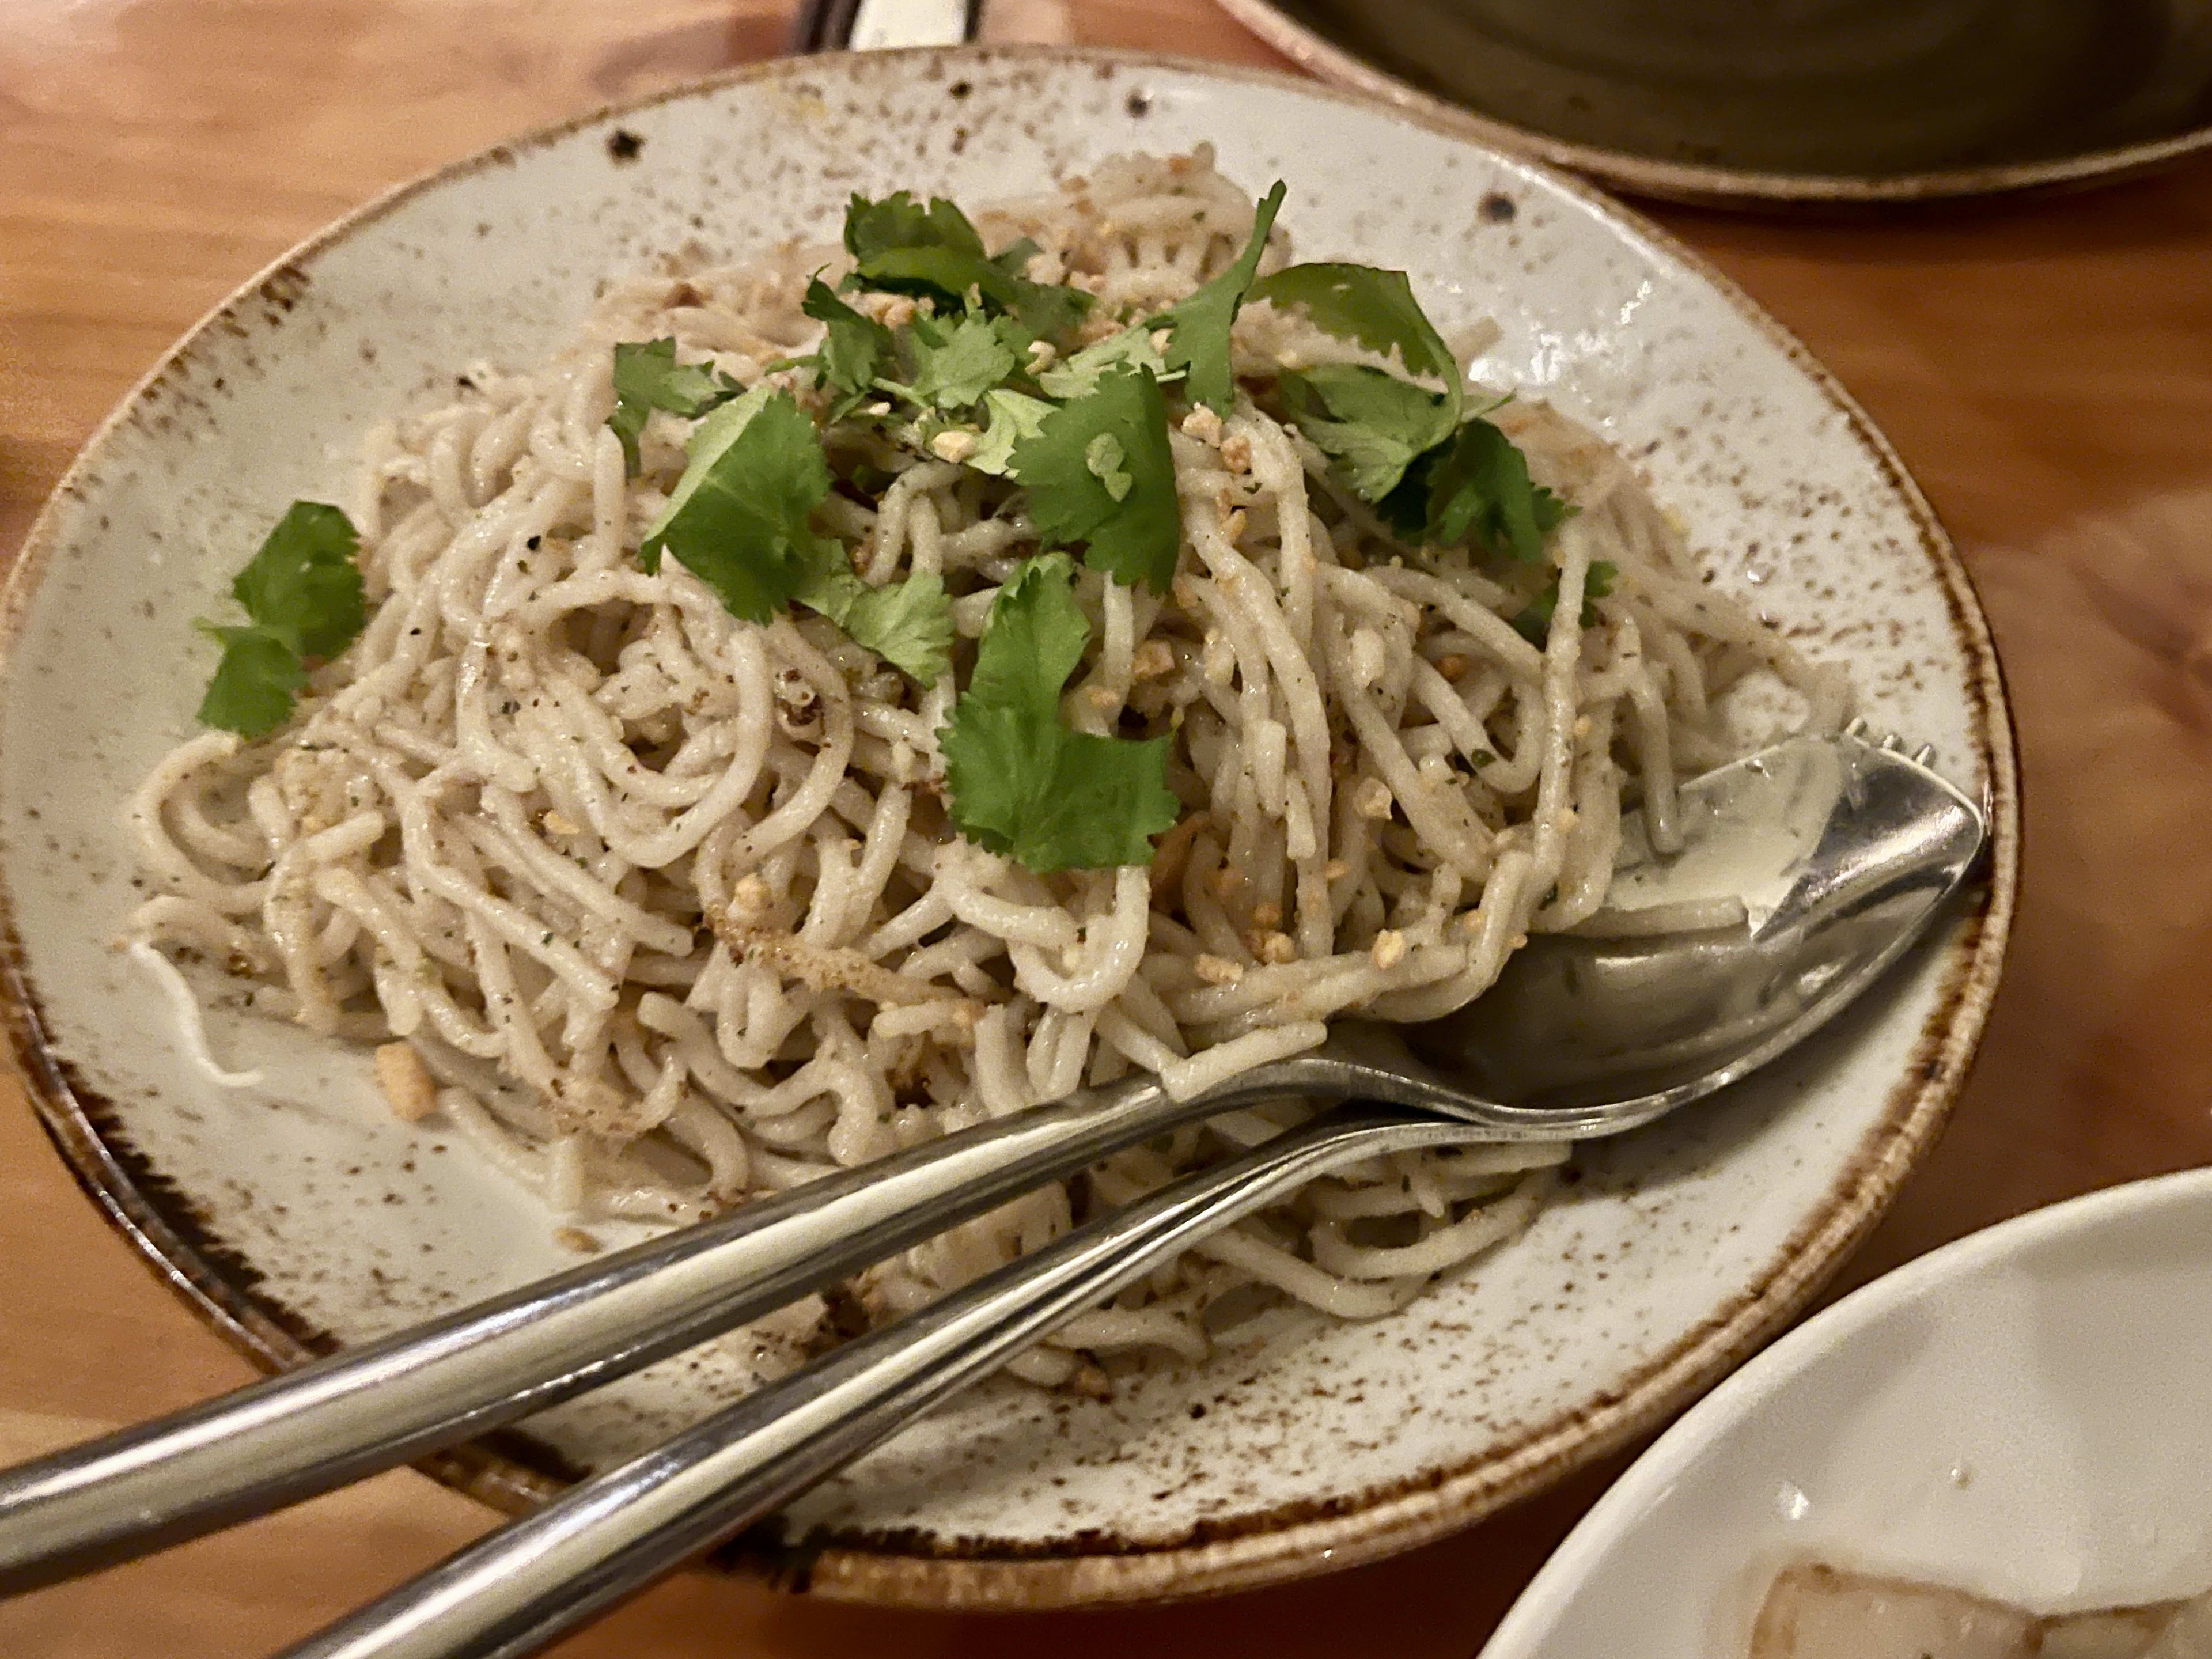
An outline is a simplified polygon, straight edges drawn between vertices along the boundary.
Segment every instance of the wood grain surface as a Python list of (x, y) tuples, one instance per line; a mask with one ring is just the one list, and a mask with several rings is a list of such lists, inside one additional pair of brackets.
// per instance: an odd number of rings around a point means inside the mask
[[(1874, 222), (1806, 224), (1654, 210), (1804, 337), (1888, 432), (1968, 552), (2007, 663), (2024, 745), (2028, 821), (2021, 919), (1984, 1054), (1947, 1138), (1845, 1277), (1850, 1284), (2005, 1215), (2130, 1177), (2212, 1161), (2204, 1057), (2212, 1041), (2212, 166), (2092, 193)], [(283, 247), (386, 185), (527, 126), (781, 50), (792, 20), (774, 0), (11, 0), (0, 9), (0, 552), (12, 552), (37, 505), (106, 409), (197, 315)], [(570, 1659), (867, 1655), (1246, 1659), (1464, 1659), (1604, 1482), (1607, 1468), (1445, 1543), (1370, 1568), (1211, 1603), (1095, 1614), (954, 1619), (823, 1605), (696, 1573), (669, 1582), (559, 1650)], [(480, 1534), (493, 1517), (425, 1479), (404, 1471), (146, 1563), (0, 1605), (0, 1653), (10, 1659), (227, 1659), (269, 1652)], [(12, 1460), (235, 1386), (248, 1369), (160, 1287), (78, 1193), (9, 1083), (0, 1103), (0, 1460)], [(1269, 54), (1198, 0), (997, 0), (999, 33), (1150, 46), (1261, 63)]]

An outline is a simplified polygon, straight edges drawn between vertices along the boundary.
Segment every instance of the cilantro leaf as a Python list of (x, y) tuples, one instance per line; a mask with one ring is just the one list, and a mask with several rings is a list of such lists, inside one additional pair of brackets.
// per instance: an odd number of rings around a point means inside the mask
[(833, 617), (856, 642), (878, 653), (927, 690), (951, 672), (954, 627), (951, 603), (939, 574), (921, 572), (880, 586), (868, 588), (853, 599), (842, 617)]
[(1012, 296), (1005, 302), (1006, 310), (1033, 337), (1057, 341), (1073, 331), (1085, 318), (1096, 302), (1093, 295), (1066, 284), (1042, 284), (1013, 276)]
[(1253, 295), (1280, 305), (1302, 305), (1316, 326), (1399, 359), (1407, 373), (1442, 381), (1442, 395), (1366, 365), (1326, 365), (1281, 375), (1279, 385), (1302, 432), (1337, 462), (1339, 471), (1364, 499), (1380, 503), (1402, 532), (1434, 544), (1472, 544), (1497, 555), (1531, 562), (1541, 559), (1543, 539), (1572, 508), (1529, 479), (1525, 458), (1498, 428), (1478, 416), (1462, 422), (1464, 385), (1461, 367), (1416, 301), (1405, 273), (1354, 264), (1313, 264), (1289, 267), (1254, 285)]
[(801, 558), (793, 589), (792, 600), (815, 611), (842, 626), (844, 617), (854, 601), (868, 590), (866, 584), (860, 578), (842, 545), (825, 539), (811, 549)]
[(657, 573), (664, 533), (703, 483), (714, 465), (775, 393), (764, 385), (717, 410), (696, 428), (687, 442), (688, 465), (653, 524), (647, 529), (641, 545), (641, 562), (648, 573)]
[(788, 394), (762, 385), (711, 414), (691, 435), (689, 465), (667, 504), (641, 544), (641, 562), (648, 572), (657, 571), (664, 551), (672, 554), (716, 591), (733, 616), (763, 623), (791, 599), (820, 553), (823, 541), (810, 526), (809, 516), (829, 494), (832, 482), (816, 426)]
[[(1132, 586), (1142, 580), (1158, 594), (1167, 591), (1182, 550), (1181, 518), (1164, 401), (1158, 381), (1149, 369), (1125, 366), (1103, 374), (1094, 392), (1043, 416), (1036, 434), (1015, 445), (1011, 473), (1028, 491), (1030, 518), (1045, 546), (1087, 543), (1085, 562)], [(1097, 439), (1111, 437), (1120, 453), (1109, 459)], [(1103, 477), (1093, 461), (1110, 459)]]
[(357, 563), (358, 538), (348, 517), (335, 506), (295, 501), (232, 582), (232, 592), (250, 617), (252, 626), (220, 626), (202, 621), (195, 625), (225, 646), (223, 653), (197, 714), (201, 723), (258, 738), (290, 718), (298, 690), (307, 684), (306, 659), (334, 657), (356, 638), (367, 622), (364, 589)]
[(364, 588), (357, 565), (358, 538), (346, 514), (336, 507), (303, 501), (294, 502), (233, 583), (232, 592), (253, 621), (300, 658), (335, 656), (359, 635), (366, 623)]
[(927, 687), (948, 672), (954, 626), (941, 579), (928, 574), (873, 589), (860, 580), (842, 545), (814, 532), (808, 520), (833, 484), (817, 430), (789, 394), (762, 386), (710, 414), (693, 434), (686, 472), (640, 547), (641, 563), (656, 572), (664, 553), (672, 554), (716, 591), (733, 616), (765, 623), (784, 605), (796, 601), (828, 617), (852, 637)]
[(951, 410), (973, 404), (1013, 374), (1020, 359), (1017, 346), (1009, 336), (1019, 336), (1018, 326), (1003, 319), (994, 320), (972, 311), (950, 325), (917, 315), (909, 331), (916, 363), (911, 391), (916, 400)]
[(1530, 563), (1541, 560), (1544, 538), (1574, 510), (1549, 490), (1532, 483), (1525, 456), (1496, 425), (1478, 416), (1463, 423), (1449, 449), (1439, 453), (1426, 470), (1424, 538), (1435, 545), (1468, 543), (1496, 555)]
[(829, 617), (858, 643), (874, 651), (927, 690), (950, 671), (954, 628), (950, 602), (939, 575), (925, 572), (880, 587), (871, 587), (858, 576), (842, 547), (826, 542), (810, 557), (792, 595), (795, 601)]
[(1040, 284), (1011, 276), (982, 255), (941, 246), (894, 247), (856, 266), (854, 278), (860, 286), (933, 299), (947, 308), (964, 307), (973, 297), (988, 310), (1010, 316), (1038, 337), (1058, 337), (1077, 325), (1094, 304), (1093, 296), (1071, 287)]
[(889, 329), (843, 302), (818, 276), (811, 280), (801, 308), (804, 314), (826, 324), (822, 344), (811, 360), (816, 370), (817, 385), (826, 385), (849, 397), (868, 391), (893, 350), (893, 337)]
[(1405, 272), (1352, 264), (1315, 263), (1289, 266), (1254, 284), (1250, 296), (1281, 306), (1302, 305), (1315, 325), (1339, 337), (1352, 340), (1387, 356), (1395, 349), (1407, 373), (1441, 380), (1448, 414), (1443, 424), (1446, 432), (1460, 419), (1463, 395), (1462, 374), (1456, 359), (1417, 303)]
[(855, 265), (854, 277), (858, 286), (930, 299), (954, 311), (964, 307), (972, 298), (1005, 310), (1013, 282), (981, 254), (950, 248), (924, 246), (892, 247)]
[(1252, 283), (1271, 228), (1287, 190), (1279, 179), (1258, 205), (1248, 244), (1230, 268), (1152, 320), (1151, 327), (1166, 327), (1170, 337), (1164, 353), (1168, 368), (1188, 370), (1188, 389), (1193, 399), (1226, 415), (1233, 404), (1234, 384), (1230, 356), (1231, 326)]
[(852, 283), (869, 288), (933, 298), (944, 307), (963, 308), (972, 293), (992, 312), (1011, 315), (1034, 336), (1050, 338), (1064, 334), (1089, 313), (1093, 296), (1074, 288), (1031, 283), (1022, 274), (1037, 251), (1033, 243), (1018, 242), (994, 258), (986, 256), (981, 235), (954, 203), (934, 198), (924, 207), (902, 191), (879, 202), (854, 194), (848, 208), (843, 240), (855, 263)]
[(1031, 283), (1026, 274), (1030, 264), (1042, 250), (1033, 240), (1024, 236), (991, 257), (991, 263), (1016, 282), (1015, 297), (1011, 307), (1013, 316), (1036, 338), (1058, 338), (1073, 330), (1086, 316), (1095, 303), (1094, 295), (1069, 285)]
[(869, 288), (931, 297), (956, 307), (964, 307), (969, 290), (998, 287), (1004, 296), (1016, 279), (988, 259), (980, 234), (957, 204), (943, 198), (932, 198), (926, 206), (902, 191), (877, 202), (854, 193), (848, 206), (842, 238), (854, 261), (854, 280)]
[(1121, 740), (1074, 732), (1061, 723), (1057, 708), (1062, 690), (1079, 662), (1091, 630), (1072, 594), (1072, 566), (1063, 555), (1029, 561), (995, 600), (969, 685), (939, 734), (947, 772), (948, 803), (955, 824), (969, 838), (1038, 872), (1152, 862), (1151, 838), (1174, 826), (1181, 805), (1164, 781), (1169, 739)]
[(617, 393), (617, 406), (607, 422), (623, 443), (627, 473), (635, 477), (640, 469), (639, 440), (652, 410), (657, 409), (692, 419), (738, 395), (742, 389), (732, 378), (707, 365), (678, 365), (675, 360), (676, 342), (671, 337), (641, 343), (617, 343), (614, 348), (613, 386)]
[[(1525, 638), (1540, 648), (1546, 645), (1559, 600), (1559, 578), (1555, 573), (1535, 599), (1511, 619), (1511, 625)], [(1591, 561), (1585, 576), (1584, 599), (1578, 623), (1585, 629), (1595, 627), (1599, 619), (1594, 601), (1611, 595), (1619, 574), (1618, 566), (1609, 561)]]
[(1091, 634), (1090, 625), (1073, 596), (1073, 568), (1066, 555), (1048, 555), (1026, 561), (995, 599), (965, 696), (979, 702), (1057, 721), (1061, 690), (1078, 665)]
[(195, 625), (224, 646), (222, 655), (196, 714), (202, 725), (232, 731), (252, 740), (283, 725), (292, 714), (296, 693), (307, 683), (307, 674), (298, 654), (270, 629), (258, 626), (222, 627), (203, 622)]
[(988, 420), (977, 447), (966, 459), (964, 465), (975, 470), (999, 477), (1008, 473), (1016, 445), (1039, 434), (1044, 419), (1054, 411), (1050, 403), (1001, 387), (987, 392), (982, 399)]
[(880, 200), (872, 200), (855, 192), (850, 200), (843, 231), (844, 245), (858, 264), (864, 264), (893, 250), (917, 247), (937, 247), (982, 256), (985, 249), (980, 234), (957, 205), (944, 198), (932, 198), (925, 207), (904, 190)]
[(1145, 367), (1163, 382), (1176, 377), (1182, 371), (1170, 372), (1158, 349), (1152, 343), (1153, 327), (1140, 325), (1129, 328), (1076, 352), (1064, 361), (1044, 369), (1037, 377), (1040, 388), (1054, 398), (1073, 399), (1090, 394), (1107, 371), (1123, 364)]
[(1152, 837), (1174, 827), (1181, 805), (1164, 782), (1169, 738), (1123, 740), (1075, 732), (1056, 724), (1043, 728), (1011, 709), (971, 706), (963, 699), (939, 735), (955, 822), (969, 838), (1037, 873), (1152, 862)]
[(1396, 488), (1419, 456), (1450, 437), (1452, 416), (1443, 399), (1418, 386), (1368, 365), (1322, 364), (1305, 371), (1283, 371), (1278, 381), (1286, 405), (1301, 432), (1338, 464), (1337, 470), (1363, 499), (1379, 502)]

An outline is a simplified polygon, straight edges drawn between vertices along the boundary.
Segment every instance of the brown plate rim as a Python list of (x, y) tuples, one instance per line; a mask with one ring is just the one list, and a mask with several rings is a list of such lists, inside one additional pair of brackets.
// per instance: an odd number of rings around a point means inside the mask
[(1416, 87), (1294, 19), (1270, 0), (1214, 0), (1249, 32), (1312, 76), (1422, 115), (1500, 150), (1590, 177), (1632, 194), (1704, 206), (1767, 211), (1832, 212), (2083, 189), (2132, 178), (2212, 150), (2212, 123), (2140, 143), (2035, 161), (1875, 174), (1793, 173), (1677, 162), (1572, 141), (1487, 115)]
[[(1654, 1430), (1766, 1340), (1808, 1302), (1879, 1218), (1954, 1104), (1987, 1022), (2014, 911), (2021, 837), (2016, 743), (1999, 662), (1970, 576), (1925, 498), (1878, 428), (1805, 346), (1698, 254), (1584, 182), (1553, 175), (1547, 180), (1696, 274), (1811, 378), (1902, 493), (1945, 589), (1954, 631), (1967, 655), (1991, 831), (1988, 879), (1972, 895), (1937, 1011), (1923, 1026), (1915, 1063), (1827, 1197), (1751, 1287), (1615, 1390), (1454, 1470), (1312, 1510), (1243, 1517), (1236, 1531), (1155, 1547), (1080, 1537), (1033, 1555), (919, 1547), (911, 1537), (836, 1536), (791, 1547), (740, 1540), (718, 1559), (738, 1570), (830, 1598), (918, 1608), (1032, 1610), (1211, 1595), (1351, 1566), (1443, 1537)], [(161, 1279), (223, 1337), (264, 1370), (289, 1370), (330, 1351), (332, 1340), (254, 1288), (252, 1267), (194, 1234), (188, 1207), (111, 1127), (114, 1113), (49, 1049), (3, 872), (0, 875), (0, 1008), (10, 1059), (43, 1124), (79, 1183)], [(295, 246), (223, 300), (164, 354), (96, 428), (32, 525), (0, 592), (0, 680), (60, 535), (63, 502), (79, 493), (106, 441), (209, 335), (295, 291), (307, 260), (422, 192), (623, 115), (726, 88), (821, 71), (817, 59), (759, 62), (544, 125), (393, 187)], [(1457, 116), (1407, 107), (1280, 71), (1151, 52), (1057, 46), (960, 46), (869, 55), (872, 60), (935, 64), (938, 77), (962, 67), (1023, 62), (1088, 64), (1105, 73), (1156, 70), (1259, 85), (1384, 112), (1452, 137), (1482, 143)], [(502, 1433), (418, 1463), (437, 1479), (509, 1513), (525, 1513), (562, 1489), (566, 1474), (525, 1437)]]

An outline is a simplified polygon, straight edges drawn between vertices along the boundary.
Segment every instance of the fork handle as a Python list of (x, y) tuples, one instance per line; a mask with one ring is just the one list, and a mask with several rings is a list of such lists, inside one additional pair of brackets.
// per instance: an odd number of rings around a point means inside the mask
[(714, 1543), (770, 1513), (1054, 1328), (1206, 1236), (1346, 1161), (1468, 1139), (1466, 1127), (1396, 1107), (1346, 1107), (1279, 1136), (1233, 1161), (1188, 1176), (765, 1387), (641, 1457), (583, 1484), (290, 1650), (281, 1659), (517, 1659), (538, 1650)]
[(1041, 1184), (1181, 1123), (1301, 1083), (1295, 1060), (1265, 1068), (1201, 1100), (1176, 1103), (1148, 1076), (1011, 1115), (775, 1196), (190, 1408), (0, 1474), (0, 1594), (18, 1592), (155, 1550), (295, 1502), (522, 1418), (731, 1329)]

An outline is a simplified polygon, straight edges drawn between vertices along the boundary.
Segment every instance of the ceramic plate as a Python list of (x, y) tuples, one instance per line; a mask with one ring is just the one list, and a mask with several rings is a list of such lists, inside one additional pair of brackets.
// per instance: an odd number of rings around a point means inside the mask
[(2212, 149), (2212, 30), (2195, 0), (1902, 0), (1807, 7), (1717, 0), (1667, 7), (1571, 0), (1218, 0), (1224, 9), (1286, 56), (1322, 77), (1455, 120), (1476, 137), (1577, 170), (1632, 193), (1727, 206), (1826, 210), (2079, 186), (2132, 175)]
[(1661, 1438), (1585, 1518), (1522, 1596), (1480, 1659), (1732, 1659), (1746, 1652), (1752, 1621), (1778, 1569), (1803, 1559), (1944, 1584), (2054, 1613), (2200, 1595), (2212, 1581), (2212, 1170), (2136, 1182), (2036, 1212), (1950, 1245), (1860, 1290), (1789, 1336), (1726, 1382)]
[[(1447, 331), (1492, 315), (1502, 331), (1479, 374), (1560, 402), (1641, 460), (1729, 586), (1749, 594), (1810, 652), (1850, 659), (1872, 718), (1934, 744), (1943, 769), (1993, 803), (1993, 880), (1846, 1027), (1727, 1101), (1588, 1157), (1582, 1184), (1518, 1245), (1378, 1324), (1326, 1324), (1286, 1310), (1258, 1320), (1206, 1367), (1155, 1370), (1103, 1403), (989, 1388), (901, 1439), (798, 1504), (785, 1534), (817, 1592), (928, 1605), (1057, 1605), (1222, 1589), (1351, 1564), (1455, 1528), (1652, 1425), (1723, 1373), (1800, 1305), (1875, 1218), (1944, 1116), (1981, 1032), (2011, 911), (2016, 842), (2014, 757), (1989, 635), (1958, 561), (1884, 441), (1798, 344), (1680, 248), (1582, 188), (1381, 106), (1283, 78), (1134, 57), (958, 51), (781, 63), (514, 142), (394, 193), (300, 248), (186, 337), (101, 429), (33, 530), (9, 588), (0, 715), (0, 837), (20, 1063), (64, 1150), (118, 1220), (202, 1311), (267, 1364), (283, 1364), (567, 1265), (542, 1210), (433, 1126), (410, 1131), (380, 1100), (366, 1058), (273, 1025), (216, 1023), (220, 1051), (267, 1071), (269, 1088), (230, 1093), (196, 1080), (153, 994), (111, 944), (136, 895), (121, 817), (125, 794), (190, 724), (206, 653), (189, 627), (286, 501), (336, 489), (365, 427), (480, 358), (527, 365), (565, 337), (603, 278), (691, 248), (727, 257), (834, 228), (848, 192), (914, 186), (978, 202), (1024, 191), (1121, 149), (1215, 143), (1227, 173), (1253, 187), (1285, 177), (1299, 248), (1402, 266)], [(560, 1472), (627, 1454), (744, 1382), (747, 1351), (708, 1349), (535, 1421), (527, 1437), (444, 1460), (440, 1472), (498, 1503), (527, 1504)]]

